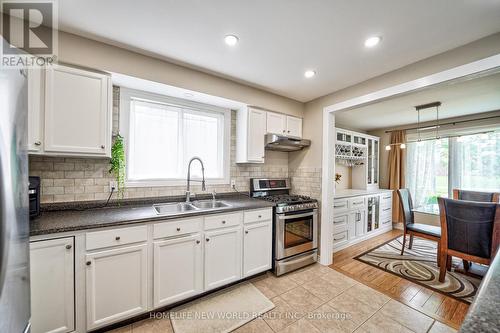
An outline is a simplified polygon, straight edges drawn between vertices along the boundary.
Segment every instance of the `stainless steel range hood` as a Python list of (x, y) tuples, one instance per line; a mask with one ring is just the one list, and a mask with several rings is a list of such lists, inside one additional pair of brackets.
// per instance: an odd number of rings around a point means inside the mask
[(310, 146), (311, 142), (310, 140), (289, 137), (272, 134), (266, 134), (265, 139), (265, 149), (270, 150), (281, 151), (285, 151), (287, 152), (300, 150), (306, 147)]

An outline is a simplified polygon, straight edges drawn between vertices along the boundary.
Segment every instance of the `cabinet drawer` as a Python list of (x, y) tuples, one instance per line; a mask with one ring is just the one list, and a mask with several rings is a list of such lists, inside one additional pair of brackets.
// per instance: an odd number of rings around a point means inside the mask
[(338, 215), (333, 218), (333, 228), (334, 232), (338, 232), (342, 231), (347, 230), (348, 219), (348, 215), (347, 214), (345, 215)]
[(392, 207), (390, 206), (386, 207), (381, 207), (380, 210), (380, 216), (381, 218), (389, 216), (392, 216)]
[(244, 212), (244, 216), (243, 220), (245, 224), (248, 223), (264, 221), (268, 220), (272, 220), (272, 209), (262, 209), (260, 210), (256, 210)]
[(349, 209), (353, 209), (362, 208), (365, 206), (365, 198), (363, 197), (354, 197), (356, 198), (352, 198), (348, 199), (348, 205)]
[(142, 242), (147, 241), (147, 226), (139, 226), (137, 227), (128, 227), (124, 228), (101, 231), (94, 232), (90, 232), (86, 234), (86, 250), (90, 250), (133, 243)]
[(197, 218), (193, 219), (188, 219), (173, 221), (166, 221), (162, 223), (158, 223), (153, 226), (153, 237), (156, 239), (188, 234), (197, 232), (201, 231), (202, 222), (202, 218)]
[(337, 246), (348, 241), (347, 231), (343, 231), (333, 235), (333, 246)]
[(338, 199), (334, 200), (334, 209), (338, 211), (346, 210), (349, 208), (348, 205), (348, 199)]
[(392, 193), (385, 193), (381, 195), (380, 196), (380, 205), (381, 207), (385, 207), (392, 206)]
[(380, 219), (382, 227), (383, 226), (387, 226), (387, 225), (392, 223), (392, 216), (387, 216), (385, 217), (384, 217)]
[(218, 228), (224, 227), (235, 226), (241, 224), (242, 217), (242, 213), (237, 213), (233, 214), (229, 214), (210, 216), (205, 218), (205, 230), (217, 229)]

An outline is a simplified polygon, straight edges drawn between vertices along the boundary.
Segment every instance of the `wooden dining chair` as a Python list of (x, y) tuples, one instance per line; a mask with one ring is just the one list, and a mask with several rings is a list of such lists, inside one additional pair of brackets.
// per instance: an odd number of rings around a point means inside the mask
[(439, 259), (440, 263), (440, 268), (439, 281), (443, 283), (446, 275), (446, 268), (451, 266), (451, 260), (453, 256), (458, 257), (464, 260), (489, 265), (497, 252), (500, 238), (500, 205), (496, 203), (484, 202), (477, 202), (442, 198), (438, 198), (440, 210), (441, 236), (441, 242)]
[(404, 224), (403, 242), (401, 252), (403, 256), (405, 247), (406, 239), (406, 235), (408, 234), (410, 238), (408, 248), (411, 249), (413, 244), (413, 238), (414, 236), (436, 241), (438, 246), (437, 249), (437, 258), (439, 258), (440, 249), (441, 227), (433, 226), (425, 224), (415, 223), (414, 220), (413, 205), (410, 193), (408, 189), (400, 189), (397, 191), (399, 197), (404, 219)]
[(479, 202), (490, 202), (499, 203), (500, 193), (496, 192), (484, 192), (464, 190), (457, 189), (453, 189), (453, 199), (458, 200), (463, 200)]

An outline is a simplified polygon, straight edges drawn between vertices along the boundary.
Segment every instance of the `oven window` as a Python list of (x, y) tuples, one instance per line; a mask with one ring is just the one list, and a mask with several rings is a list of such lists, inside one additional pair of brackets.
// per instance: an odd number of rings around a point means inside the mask
[(311, 216), (307, 218), (301, 218), (286, 220), (285, 223), (284, 245), (285, 249), (297, 246), (306, 243), (313, 242), (313, 220)]

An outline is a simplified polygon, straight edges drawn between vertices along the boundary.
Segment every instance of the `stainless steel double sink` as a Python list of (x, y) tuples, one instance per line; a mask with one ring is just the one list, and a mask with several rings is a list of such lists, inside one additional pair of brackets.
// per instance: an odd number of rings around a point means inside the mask
[(159, 204), (152, 205), (158, 215), (175, 215), (186, 214), (190, 212), (197, 211), (206, 211), (216, 209), (233, 207), (231, 205), (223, 201), (219, 200), (197, 200), (199, 201), (187, 202), (179, 202)]

